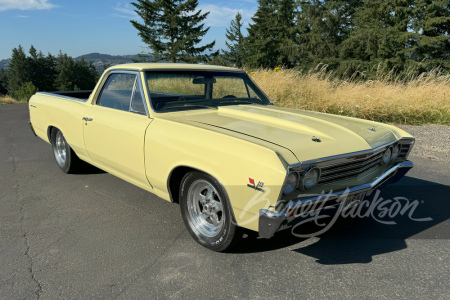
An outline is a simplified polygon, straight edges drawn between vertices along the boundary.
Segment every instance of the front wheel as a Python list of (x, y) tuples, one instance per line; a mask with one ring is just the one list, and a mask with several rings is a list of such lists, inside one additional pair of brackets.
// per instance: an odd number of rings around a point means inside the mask
[(216, 251), (225, 251), (231, 249), (234, 245), (242, 236), (242, 234), (234, 219), (231, 207), (226, 197), (225, 192), (219, 183), (212, 177), (206, 174), (198, 172), (190, 172), (184, 176), (181, 183), (180, 194), (180, 208), (184, 222), (190, 234), (198, 243), (207, 248)]

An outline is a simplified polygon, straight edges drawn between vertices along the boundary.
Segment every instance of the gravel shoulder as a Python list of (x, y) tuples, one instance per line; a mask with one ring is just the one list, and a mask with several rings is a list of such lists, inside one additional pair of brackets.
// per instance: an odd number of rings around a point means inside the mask
[(403, 125), (396, 125), (400, 128), (408, 132), (416, 138), (416, 142), (410, 155), (436, 161), (450, 162), (450, 126), (436, 125), (425, 125), (421, 126)]

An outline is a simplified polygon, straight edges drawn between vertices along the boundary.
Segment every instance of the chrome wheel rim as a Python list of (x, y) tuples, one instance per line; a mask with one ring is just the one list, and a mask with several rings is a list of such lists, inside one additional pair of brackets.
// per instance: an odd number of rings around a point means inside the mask
[(63, 166), (65, 165), (66, 159), (66, 151), (67, 151), (66, 147), (66, 143), (63, 135), (59, 130), (56, 135), (55, 142), (54, 152), (58, 165)]
[(196, 231), (201, 234), (208, 237), (213, 237), (217, 235), (223, 227), (225, 219), (225, 215), (223, 212), (223, 203), (216, 189), (206, 180), (197, 180), (189, 188), (187, 196), (187, 206), (190, 219), (193, 226)]

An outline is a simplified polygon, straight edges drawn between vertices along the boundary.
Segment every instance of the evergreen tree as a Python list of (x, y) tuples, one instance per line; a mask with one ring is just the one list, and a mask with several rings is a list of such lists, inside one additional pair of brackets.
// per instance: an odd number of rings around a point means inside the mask
[(354, 26), (354, 19), (355, 9), (363, 4), (363, 0), (339, 1), (328, 1), (311, 0), (301, 2), (297, 16), (297, 26), (298, 34), (296, 40), (297, 44), (295, 48), (297, 56), (297, 60), (296, 64), (306, 71), (322, 63), (329, 65), (330, 68), (336, 68), (339, 63), (339, 48), (342, 42), (348, 37), (350, 32)]
[(0, 95), (7, 94), (7, 74), (6, 70), (2, 69), (0, 69)]
[(417, 42), (413, 55), (413, 59), (419, 62), (423, 65), (425, 70), (428, 70), (434, 67), (441, 66), (450, 71), (450, 2), (448, 1), (417, 0), (416, 3), (414, 12), (415, 18), (413, 24), (414, 29), (417, 34), (416, 38)]
[(57, 75), (55, 81), (55, 88), (60, 91), (73, 90), (89, 90), (94, 88), (96, 83), (98, 79), (98, 74), (95, 69), (92, 63), (87, 63), (83, 58), (79, 61), (75, 61), (69, 56), (61, 52), (56, 59), (56, 67)]
[(88, 62), (83, 58), (80, 60), (75, 62), (75, 77), (73, 81), (76, 87), (77, 87), (81, 90), (92, 90), (96, 84), (99, 79), (99, 75), (94, 66), (92, 62)]
[(278, 55), (277, 51), (278, 46), (274, 37), (274, 32), (271, 27), (274, 23), (275, 10), (276, 10), (275, 0), (258, 0), (258, 8), (255, 14), (252, 18), (253, 24), (250, 24), (248, 31), (248, 36), (245, 42), (245, 47), (247, 60), (247, 64), (252, 67), (274, 68), (277, 64), (277, 59)]
[(203, 53), (207, 50), (211, 50), (215, 44), (215, 41), (203, 46), (197, 46), (201, 41), (203, 36), (208, 32), (209, 28), (204, 28), (203, 22), (210, 12), (202, 14), (201, 10), (196, 11), (198, 4), (198, 0), (138, 0), (131, 3), (136, 9), (136, 13), (142, 18), (143, 24), (133, 20), (131, 22), (134, 27), (139, 31), (139, 35), (144, 43), (148, 44), (156, 61), (163, 60), (174, 62), (182, 61), (187, 62), (195, 62), (207, 60), (208, 56)]
[(279, 0), (277, 10), (275, 14), (275, 20), (276, 22), (273, 29), (277, 32), (276, 38), (278, 43), (278, 47), (279, 55), (277, 63), (278, 66), (283, 66), (288, 68), (292, 67), (294, 62), (295, 52), (293, 51), (295, 43), (295, 36), (297, 35), (297, 31), (295, 27), (295, 9), (296, 7), (295, 0)]
[(37, 53), (37, 51), (32, 45), (29, 51), (30, 55), (27, 59), (29, 68), (29, 76), (30, 80), (36, 88), (37, 87), (40, 91), (49, 91), (53, 90), (54, 79), (56, 75), (54, 58), (50, 54), (45, 58), (42, 52)]
[(290, 67), (292, 64), (291, 56), (292, 56), (290, 49), (293, 44), (293, 38), (295, 34), (294, 29), (294, 1), (290, 0), (258, 0), (258, 10), (252, 18), (253, 22), (248, 29), (248, 36), (245, 41), (246, 62), (249, 66), (271, 68), (278, 66)]
[(11, 60), (9, 65), (8, 76), (8, 82), (7, 86), (8, 92), (11, 95), (27, 82), (29, 81), (29, 66), (28, 62), (27, 57), (21, 46), (12, 50), (12, 55)]
[(224, 52), (224, 58), (234, 65), (239, 68), (243, 66), (244, 60), (244, 37), (242, 33), (242, 29), (243, 23), (241, 22), (242, 18), (241, 14), (238, 12), (235, 17), (235, 19), (231, 21), (230, 29), (226, 29), (226, 35), (227, 41), (225, 43), (229, 50)]
[(362, 6), (356, 9), (355, 16), (355, 27), (348, 39), (343, 42), (340, 48), (341, 59), (347, 60), (344, 64), (350, 73), (357, 69), (362, 70), (374, 70), (378, 64), (386, 71), (393, 69), (402, 70), (411, 59), (412, 48), (414, 40), (414, 33), (408, 30), (413, 16), (413, 8), (414, 0), (382, 1), (384, 0), (366, 0)]

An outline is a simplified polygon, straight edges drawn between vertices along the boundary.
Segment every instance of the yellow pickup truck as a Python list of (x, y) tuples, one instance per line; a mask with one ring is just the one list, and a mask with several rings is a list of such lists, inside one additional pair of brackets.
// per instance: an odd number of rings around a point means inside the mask
[(354, 204), (368, 197), (376, 189), (400, 179), (413, 165), (407, 158), (414, 143), (414, 137), (396, 127), (371, 121), (315, 112), (276, 107), (245, 72), (239, 69), (207, 65), (143, 63), (114, 66), (106, 70), (93, 91), (38, 93), (31, 98), (29, 105), (31, 126), (36, 135), (51, 144), (56, 162), (64, 173), (76, 173), (87, 163), (113, 174), (168, 201), (179, 203), (183, 219), (190, 234), (199, 244), (216, 251), (229, 250), (246, 230), (257, 232), (261, 238), (271, 238), (277, 231), (292, 227), (301, 216), (302, 209), (322, 202), (320, 208)]

